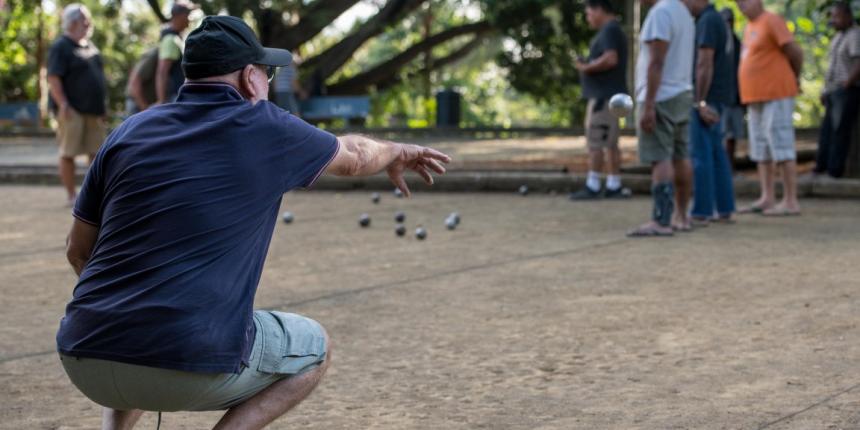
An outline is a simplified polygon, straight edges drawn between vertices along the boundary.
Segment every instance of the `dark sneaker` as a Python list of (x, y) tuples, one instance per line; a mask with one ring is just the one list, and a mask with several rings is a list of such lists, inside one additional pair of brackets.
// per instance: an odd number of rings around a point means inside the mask
[(628, 188), (624, 187), (620, 187), (614, 190), (606, 189), (604, 193), (603, 197), (610, 199), (624, 199), (632, 197), (632, 191)]
[(570, 194), (569, 196), (570, 200), (594, 200), (599, 199), (603, 197), (601, 192), (592, 190), (586, 186), (579, 190)]

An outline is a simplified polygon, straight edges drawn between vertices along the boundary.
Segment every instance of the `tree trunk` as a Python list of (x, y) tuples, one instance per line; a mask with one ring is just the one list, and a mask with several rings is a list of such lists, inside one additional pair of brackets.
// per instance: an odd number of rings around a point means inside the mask
[[(460, 60), (465, 57), (481, 44), (485, 37), (482, 35), (476, 35), (473, 39), (455, 51), (444, 57), (439, 58), (435, 58), (429, 70), (424, 69), (408, 74), (404, 80), (410, 80), (427, 73), (443, 68)], [(401, 78), (396, 74), (390, 79), (384, 80), (376, 84), (376, 90), (384, 90), (393, 86), (401, 82)]]

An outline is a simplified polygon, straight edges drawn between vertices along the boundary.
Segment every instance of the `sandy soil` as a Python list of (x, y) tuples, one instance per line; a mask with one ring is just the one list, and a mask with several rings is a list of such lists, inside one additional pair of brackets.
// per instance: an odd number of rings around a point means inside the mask
[[(367, 193), (290, 193), (283, 205), (297, 215), (292, 225), (278, 223), (256, 301), (257, 307), (298, 312), (322, 321), (334, 338), (334, 362), (323, 384), (310, 399), (270, 428), (289, 429), (860, 429), (860, 333), (857, 326), (860, 301), (860, 201), (806, 200), (803, 217), (776, 219), (745, 217), (733, 226), (714, 226), (670, 239), (626, 239), (622, 233), (648, 215), (648, 200), (572, 203), (562, 196), (490, 194), (420, 194), (407, 202), (383, 193), (382, 203), (373, 206)], [(61, 250), (70, 219), (59, 188), (0, 186), (0, 429), (79, 429), (99, 427), (99, 408), (76, 391), (64, 374), (54, 352), (54, 333), (75, 281)], [(164, 415), (163, 429), (199, 429), (213, 425), (219, 413), (173, 413)], [(393, 212), (405, 209), (410, 229), (421, 223), (430, 230), (427, 241), (394, 237)], [(449, 233), (442, 224), (448, 211), (462, 214), (461, 228)], [(360, 229), (356, 220), (363, 211), (374, 217), (370, 229)], [(155, 429), (155, 414), (147, 413), (137, 428)]]

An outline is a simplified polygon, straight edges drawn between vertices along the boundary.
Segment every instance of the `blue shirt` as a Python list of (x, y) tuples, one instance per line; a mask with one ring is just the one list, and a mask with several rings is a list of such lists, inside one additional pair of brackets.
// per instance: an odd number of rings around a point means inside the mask
[(73, 211), (75, 218), (100, 228), (92, 255), (82, 272), (57, 334), (58, 351), (67, 355), (111, 360), (154, 367), (209, 373), (239, 373), (248, 359), (255, 335), (252, 306), (283, 194), (293, 188), (310, 186), (335, 156), (338, 146), (336, 137), (309, 125), (268, 102), (250, 103), (233, 87), (225, 84), (187, 84), (181, 88), (177, 102), (152, 108), (129, 118), (109, 136), (92, 163)]
[(696, 21), (696, 48), (693, 68), (694, 72), (693, 76), (695, 82), (695, 71), (699, 48), (708, 48), (713, 49), (713, 75), (710, 87), (706, 93), (705, 100), (710, 103), (729, 104), (734, 100), (733, 94), (734, 90), (732, 77), (734, 42), (728, 26), (723, 18), (715, 9), (713, 5), (708, 5), (706, 9), (700, 14)]

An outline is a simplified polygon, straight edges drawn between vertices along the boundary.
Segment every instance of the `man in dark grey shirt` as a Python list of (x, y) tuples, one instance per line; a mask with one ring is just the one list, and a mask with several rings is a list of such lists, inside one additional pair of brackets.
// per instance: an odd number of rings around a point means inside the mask
[(66, 189), (69, 207), (73, 206), (76, 197), (74, 176), (75, 170), (74, 157), (78, 155), (89, 155), (91, 160), (105, 138), (106, 130), (104, 119), (106, 112), (106, 86), (102, 60), (99, 50), (89, 39), (92, 29), (90, 13), (82, 4), (74, 3), (64, 7), (62, 18), (63, 34), (54, 41), (49, 50), (47, 64), (47, 78), (50, 88), (50, 108), (56, 115), (58, 125), (57, 137), (60, 148), (59, 173), (61, 181)]
[[(591, 28), (599, 30), (591, 43), (589, 55), (586, 61), (577, 60), (576, 67), (580, 72), (584, 99), (588, 99), (585, 126), (586, 139), (589, 151), (589, 171), (585, 187), (569, 196), (574, 200), (583, 200), (604, 197), (624, 197), (630, 194), (623, 192), (620, 179), (619, 120), (608, 111), (608, 100), (615, 94), (627, 92), (626, 81), (627, 41), (609, 0), (587, 0), (586, 5), (586, 18)], [(601, 176), (604, 164), (604, 151), (606, 155), (606, 170), (608, 174), (605, 191), (601, 193)]]

